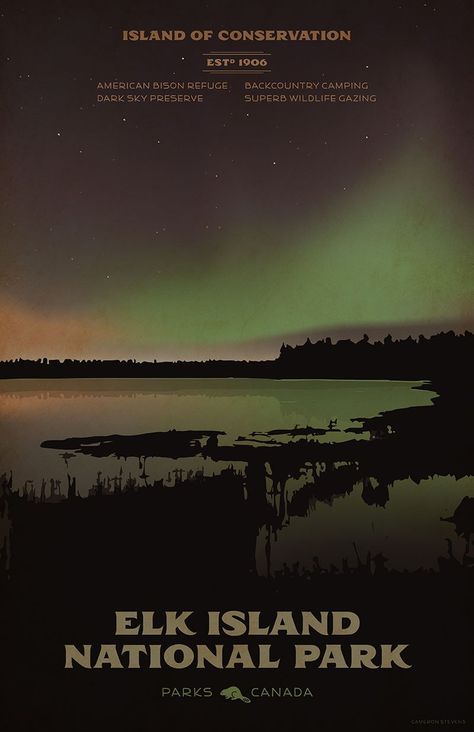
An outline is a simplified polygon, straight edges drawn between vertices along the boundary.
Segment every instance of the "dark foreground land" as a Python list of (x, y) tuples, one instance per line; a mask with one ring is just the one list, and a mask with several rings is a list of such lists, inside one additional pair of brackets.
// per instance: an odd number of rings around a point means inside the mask
[[(316, 561), (305, 572), (296, 566), (266, 579), (254, 572), (256, 521), (242, 497), (240, 477), (226, 475), (207, 481), (201, 490), (185, 482), (176, 490), (161, 496), (155, 491), (37, 504), (19, 498), (10, 505), (14, 527), (9, 578), (3, 578), (1, 633), (4, 696), (0, 713), (5, 730), (140, 730), (201, 728), (238, 730), (269, 725), (276, 730), (310, 725), (322, 730), (411, 729), (413, 719), (469, 719), (470, 693), (467, 684), (471, 668), (473, 570), (467, 552), (462, 562), (443, 551), (436, 571), (389, 572), (377, 556), (326, 567)], [(352, 638), (293, 638), (283, 635), (270, 639), (276, 656), (283, 658), (280, 670), (163, 669), (64, 670), (64, 644), (147, 643), (225, 644), (269, 642), (268, 638), (209, 638), (204, 631), (204, 614), (210, 610), (261, 610), (265, 621), (277, 610), (349, 610), (361, 616), (361, 630)], [(412, 669), (291, 669), (290, 652), (293, 642), (314, 643), (410, 644), (405, 656)], [(114, 610), (194, 610), (199, 634), (194, 638), (114, 637)], [(218, 693), (232, 684), (248, 694), (251, 687), (309, 687), (315, 698), (253, 699), (251, 705), (226, 701)], [(161, 699), (161, 687), (212, 687), (212, 699)]]

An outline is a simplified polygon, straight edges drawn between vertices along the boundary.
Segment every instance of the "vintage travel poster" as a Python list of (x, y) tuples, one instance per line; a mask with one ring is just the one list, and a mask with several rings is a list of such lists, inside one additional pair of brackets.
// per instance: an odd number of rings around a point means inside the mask
[(0, 471), (0, 729), (4, 732), (155, 732), (159, 730), (303, 730), (331, 731), (472, 729), (472, 653), (474, 550), (473, 411), (472, 2), (468, 0), (154, 0), (6, 0), (1, 8)]

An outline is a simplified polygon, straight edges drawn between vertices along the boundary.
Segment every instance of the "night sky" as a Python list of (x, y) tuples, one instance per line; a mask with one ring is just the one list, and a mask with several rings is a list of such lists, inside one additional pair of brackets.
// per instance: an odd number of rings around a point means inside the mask
[[(9, 0), (3, 5), (1, 80), (3, 144), (1, 192), (0, 357), (152, 358), (273, 357), (282, 341), (297, 342), (311, 337), (433, 333), (440, 329), (472, 327), (472, 91), (469, 77), (471, 2), (458, 0), (365, 0), (289, 2), (77, 2)], [(216, 94), (203, 104), (96, 104), (98, 81), (204, 80), (201, 53), (219, 50), (272, 52), (272, 73), (247, 80), (369, 81), (376, 104), (244, 104), (242, 86), (247, 77), (210, 77), (231, 80), (232, 92)], [(123, 43), (123, 28), (254, 28), (351, 28), (352, 42), (316, 43)]]

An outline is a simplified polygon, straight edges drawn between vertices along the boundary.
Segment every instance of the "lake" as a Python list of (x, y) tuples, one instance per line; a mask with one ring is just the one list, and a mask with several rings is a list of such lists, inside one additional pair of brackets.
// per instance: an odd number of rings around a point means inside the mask
[[(64, 494), (67, 487), (67, 472), (77, 477), (78, 494), (86, 496), (98, 473), (112, 477), (119, 473), (119, 460), (114, 457), (98, 458), (80, 454), (65, 460), (60, 451), (42, 448), (42, 441), (110, 434), (130, 435), (171, 430), (218, 430), (225, 433), (219, 440), (219, 445), (232, 445), (237, 438), (277, 429), (288, 430), (309, 426), (324, 429), (332, 422), (338, 428), (318, 437), (319, 442), (341, 442), (355, 437), (345, 429), (357, 426), (357, 417), (371, 418), (384, 411), (430, 405), (434, 392), (419, 388), (420, 382), (312, 380), (222, 379), (109, 379), (105, 380), (16, 380), (0, 382), (0, 422), (3, 437), (0, 458), (0, 473), (12, 470), (14, 488), (18, 489), (28, 480), (38, 494), (42, 479), (60, 481)], [(436, 567), (436, 557), (446, 551), (445, 538), (450, 537), (459, 555), (464, 547), (454, 533), (451, 525), (440, 521), (440, 516), (450, 516), (464, 495), (472, 493), (471, 478), (434, 477), (416, 484), (410, 479), (395, 482), (389, 489), (389, 499), (384, 506), (367, 504), (361, 497), (364, 486), (357, 483), (349, 494), (343, 493), (330, 501), (314, 501), (305, 516), (286, 515), (278, 532), (262, 528), (257, 539), (257, 568), (261, 575), (298, 562), (303, 566), (310, 565), (315, 555), (322, 563), (340, 562), (343, 557), (355, 562), (354, 542), (361, 557), (369, 551), (385, 554), (391, 568)], [(201, 470), (206, 475), (219, 472), (224, 465), (199, 456), (190, 458), (148, 458), (145, 471), (151, 481), (162, 479), (169, 485), (174, 484), (176, 467)], [(120, 460), (123, 472), (139, 480), (143, 467), (138, 459)], [(289, 500), (309, 477), (303, 474), (300, 479), (289, 479), (286, 486)], [(356, 439), (367, 440), (368, 434), (362, 433)]]

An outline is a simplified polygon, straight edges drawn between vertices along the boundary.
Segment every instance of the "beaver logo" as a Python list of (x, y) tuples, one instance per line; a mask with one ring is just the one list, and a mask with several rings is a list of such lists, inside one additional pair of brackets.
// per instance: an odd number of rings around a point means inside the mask
[(246, 703), (250, 703), (251, 699), (243, 695), (238, 687), (234, 686), (229, 687), (224, 689), (219, 694), (229, 700), (240, 700)]

